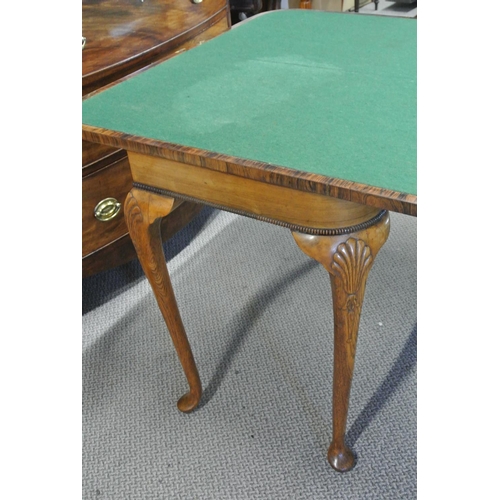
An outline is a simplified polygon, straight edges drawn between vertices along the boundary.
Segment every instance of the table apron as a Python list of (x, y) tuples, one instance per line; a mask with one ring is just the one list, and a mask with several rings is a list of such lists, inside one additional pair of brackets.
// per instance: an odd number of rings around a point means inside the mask
[(290, 188), (191, 165), (163, 158), (128, 151), (128, 155), (134, 183), (168, 191), (167, 196), (175, 194), (213, 206), (256, 218), (263, 219), (296, 229), (304, 228), (323, 229), (335, 229), (351, 227), (368, 222), (381, 213), (381, 209), (336, 198)]

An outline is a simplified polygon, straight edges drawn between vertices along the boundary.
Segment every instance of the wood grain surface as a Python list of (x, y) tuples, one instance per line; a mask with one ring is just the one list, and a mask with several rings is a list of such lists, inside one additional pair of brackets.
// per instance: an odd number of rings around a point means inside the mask
[(82, 0), (82, 35), (87, 39), (82, 54), (82, 90), (84, 95), (106, 84), (162, 58), (173, 51), (177, 47), (195, 37), (224, 18), (226, 27), (229, 26), (228, 11), (226, 0), (212, 0), (195, 4), (188, 0), (148, 0), (144, 2), (118, 2), (111, 0), (96, 1), (90, 0)]
[(353, 451), (344, 443), (349, 403), (350, 390), (353, 376), (359, 324), (367, 278), (378, 252), (388, 238), (390, 228), (389, 215), (387, 212), (380, 221), (367, 229), (347, 235), (335, 236), (314, 236), (293, 232), (293, 236), (298, 246), (304, 253), (322, 264), (330, 275), (333, 303), (334, 331), (333, 394), (332, 401), (333, 437), (328, 452), (329, 463), (336, 471), (345, 472), (352, 469), (356, 463)]

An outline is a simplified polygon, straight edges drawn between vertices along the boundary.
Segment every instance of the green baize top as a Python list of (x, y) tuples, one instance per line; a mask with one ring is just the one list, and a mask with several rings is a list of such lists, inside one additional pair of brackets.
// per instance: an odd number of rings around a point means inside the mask
[(145, 71), (83, 101), (82, 123), (125, 133), (252, 160), (416, 195), (416, 22), (410, 19), (305, 10), (280, 10), (256, 17), (205, 43)]

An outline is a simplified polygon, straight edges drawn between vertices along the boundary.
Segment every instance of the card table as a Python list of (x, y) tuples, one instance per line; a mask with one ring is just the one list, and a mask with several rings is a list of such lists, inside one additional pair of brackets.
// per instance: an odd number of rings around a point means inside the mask
[(189, 390), (178, 402), (178, 409), (187, 413), (198, 405), (202, 392), (201, 381), (175, 299), (163, 253), (159, 222), (184, 199), (289, 228), (300, 250), (324, 266), (331, 280), (334, 322), (333, 385), (333, 437), (327, 454), (329, 463), (337, 471), (349, 471), (355, 464), (355, 454), (344, 442), (360, 315), (367, 278), (376, 256), (389, 234), (390, 211), (416, 216), (416, 19), (304, 10), (280, 10), (257, 15), (212, 40), (96, 93), (82, 102), (83, 139), (127, 150), (134, 184), (123, 207), (137, 255), (154, 292), (188, 382)]

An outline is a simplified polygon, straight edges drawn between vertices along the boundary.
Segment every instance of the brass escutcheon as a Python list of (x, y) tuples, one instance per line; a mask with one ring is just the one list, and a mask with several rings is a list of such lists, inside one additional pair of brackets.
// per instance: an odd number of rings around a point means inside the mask
[(98, 220), (103, 222), (108, 221), (116, 217), (120, 211), (121, 205), (115, 198), (106, 198), (99, 202), (96, 206), (94, 210), (94, 215)]

